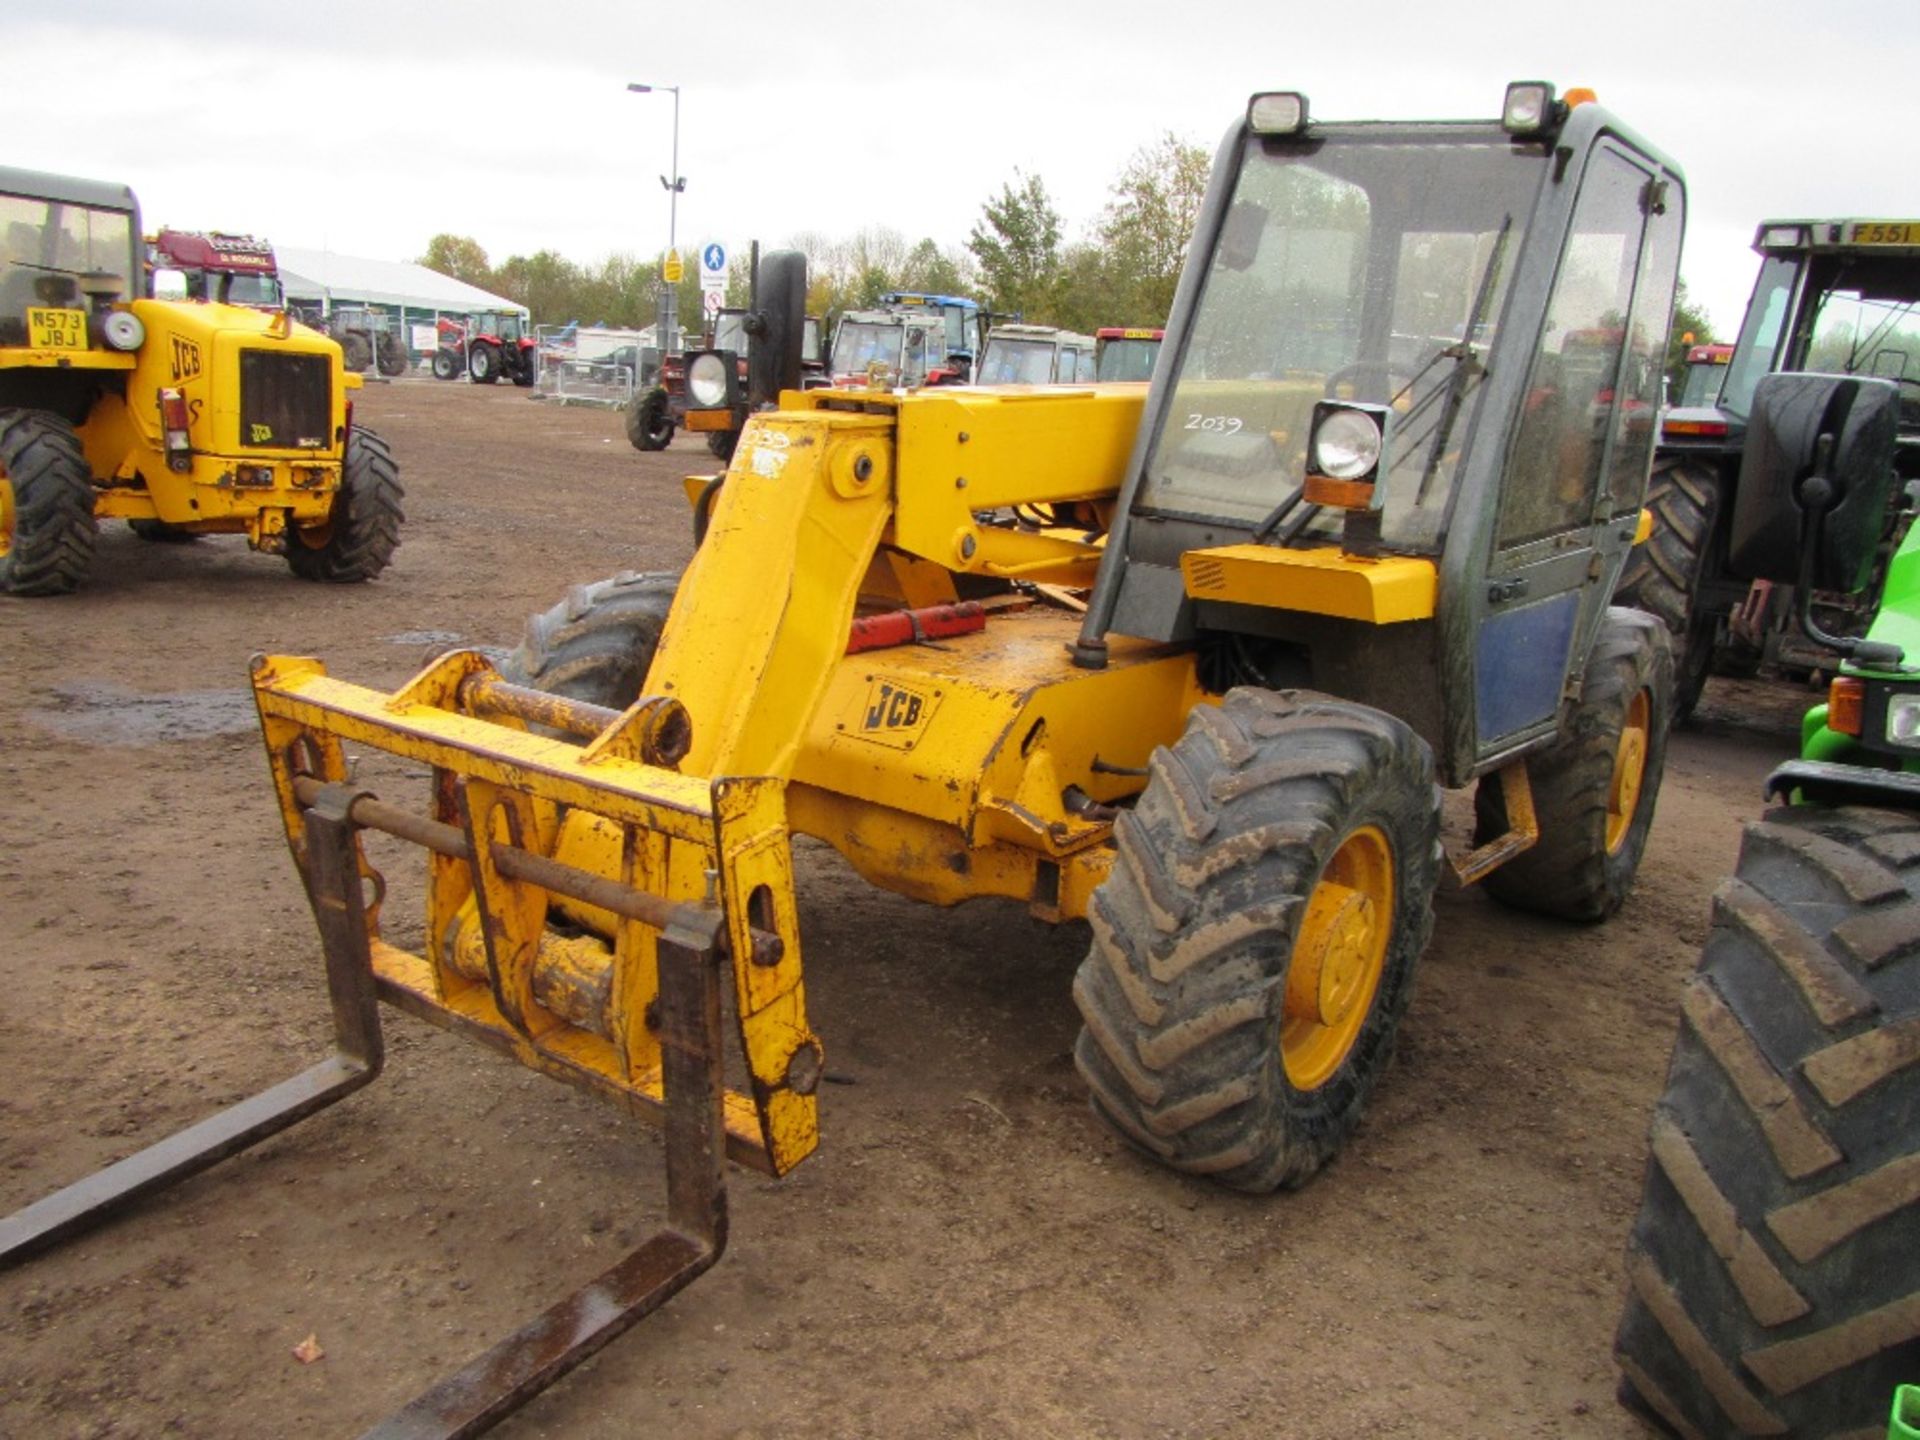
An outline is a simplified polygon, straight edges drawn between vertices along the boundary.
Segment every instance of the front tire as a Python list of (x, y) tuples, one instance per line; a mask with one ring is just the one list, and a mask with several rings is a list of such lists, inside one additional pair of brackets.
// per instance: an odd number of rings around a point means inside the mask
[(458, 354), (450, 349), (440, 349), (435, 352), (432, 361), (432, 373), (437, 380), (446, 381), (456, 380), (459, 376), (461, 368)]
[(97, 536), (91, 471), (74, 427), (60, 416), (37, 410), (0, 409), (0, 592), (24, 596), (42, 596), (72, 592), (90, 568)]
[[(1635, 610), (1609, 608), (1589, 655), (1579, 699), (1558, 742), (1526, 758), (1540, 836), (1534, 845), (1489, 874), (1482, 883), (1492, 896), (1510, 906), (1571, 920), (1595, 922), (1615, 913), (1630, 890), (1645, 848), (1664, 768), (1673, 682), (1673, 663), (1664, 629), (1654, 617)], [(1476, 846), (1487, 843), (1510, 830), (1501, 785), (1490, 774), (1476, 788)]]
[(626, 434), (631, 444), (641, 452), (663, 451), (671, 442), (675, 430), (666, 392), (657, 387), (637, 395), (627, 408), (625, 414)]
[(325, 524), (288, 535), (286, 558), (296, 577), (310, 581), (342, 584), (369, 581), (386, 568), (400, 541), (403, 491), (390, 447), (375, 432), (356, 427), (349, 431), (341, 472), (341, 482)]
[(1255, 1193), (1303, 1184), (1346, 1142), (1392, 1052), (1397, 1027), (1410, 998), (1413, 965), (1427, 943), (1440, 852), (1433, 761), (1426, 744), (1390, 715), (1315, 694), (1241, 689), (1194, 711), (1180, 740), (1153, 753), (1147, 789), (1116, 825), (1118, 857), (1089, 909), (1094, 941), (1073, 989), (1085, 1023), (1075, 1053), (1098, 1114), (1134, 1147), (1169, 1167)]
[(1699, 597), (1702, 586), (1718, 568), (1713, 546), (1724, 496), (1721, 472), (1708, 462), (1687, 457), (1664, 456), (1656, 460), (1647, 490), (1647, 506), (1654, 515), (1653, 531), (1646, 542), (1630, 550), (1615, 596), (1615, 603), (1650, 613), (1662, 621), (1672, 638), (1675, 669), (1673, 712), (1676, 719), (1685, 720), (1696, 707), (1713, 666), (1720, 635), (1720, 617), (1702, 607)]
[(395, 336), (382, 336), (377, 347), (377, 366), (380, 374), (389, 378), (394, 378), (404, 374), (409, 366), (409, 357), (405, 348)]
[(538, 369), (537, 352), (531, 347), (522, 350), (512, 373), (512, 383), (519, 388), (530, 388), (536, 384)]
[(735, 451), (740, 437), (740, 431), (716, 431), (708, 433), (706, 443), (711, 454), (723, 462), (730, 462)]
[(529, 619), (523, 641), (501, 667), (503, 676), (513, 683), (621, 711), (638, 699), (679, 584), (679, 574), (625, 572), (608, 579), (572, 588), (562, 602)]
[(501, 357), (497, 349), (491, 344), (481, 343), (471, 347), (468, 361), (470, 378), (476, 383), (491, 385), (498, 380), (501, 369)]
[(1626, 1259), (1630, 1289), (1615, 1342), (1624, 1402), (1677, 1432), (1715, 1439), (1788, 1433), (1800, 1440), (1883, 1433), (1895, 1383), (1920, 1376), (1920, 955), (1914, 918), (1920, 895), (1920, 818), (1871, 808), (1778, 808), (1747, 828), (1735, 876), (1714, 895), (1714, 923), (1682, 1004), (1684, 1020), (1651, 1128), (1651, 1157)]

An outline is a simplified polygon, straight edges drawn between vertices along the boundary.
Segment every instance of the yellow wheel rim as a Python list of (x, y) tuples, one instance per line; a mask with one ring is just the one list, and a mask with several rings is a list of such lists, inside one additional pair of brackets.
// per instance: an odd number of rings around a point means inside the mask
[(16, 520), (14, 491), (11, 481), (0, 471), (0, 558), (8, 555), (13, 547)]
[(1394, 879), (1391, 847), (1380, 828), (1367, 825), (1348, 836), (1327, 864), (1307, 904), (1288, 969), (1279, 1038), (1282, 1061), (1289, 1081), (1297, 1090), (1314, 1090), (1328, 1082), (1344, 1063), (1369, 1014), (1384, 970), (1394, 921)]
[(1617, 853), (1624, 845), (1636, 811), (1644, 779), (1649, 742), (1651, 703), (1649, 693), (1643, 689), (1636, 694), (1630, 704), (1620, 732), (1608, 794), (1605, 840), (1607, 854)]

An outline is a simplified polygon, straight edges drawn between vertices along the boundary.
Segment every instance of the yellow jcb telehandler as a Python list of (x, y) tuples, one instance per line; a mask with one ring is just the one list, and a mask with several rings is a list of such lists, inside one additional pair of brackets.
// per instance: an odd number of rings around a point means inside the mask
[[(684, 576), (623, 576), (583, 587), (534, 624), (504, 673), (477, 651), (446, 654), (393, 694), (334, 679), (314, 659), (260, 657), (252, 674), (279, 804), (324, 937), (339, 1053), (285, 1085), (0, 1222), (0, 1255), (25, 1253), (301, 1117), (375, 1074), (381, 998), (664, 1122), (670, 1224), (632, 1257), (402, 1411), (389, 1434), (472, 1434), (710, 1266), (724, 1241), (724, 1159), (783, 1174), (814, 1149), (823, 1051), (806, 1018), (790, 836), (819, 836), (876, 884), (938, 904), (998, 895), (1093, 932), (1074, 990), (1086, 1023), (1076, 1051), (1098, 1114), (1147, 1157), (1249, 1191), (1302, 1184), (1342, 1146), (1389, 1059), (1443, 870), (1518, 906), (1593, 921), (1623, 902), (1643, 850), (1663, 763), (1672, 665), (1659, 623), (1608, 604), (1640, 523), (1684, 213), (1679, 170), (1587, 97), (1522, 83), (1494, 122), (1321, 124), (1298, 93), (1257, 94), (1221, 145), (1151, 388), (793, 390), (749, 421), (727, 472), (695, 486), (704, 535)], [(430, 850), (423, 952), (386, 942), (362, 829), (402, 836)], [(782, 254), (762, 260), (760, 358), (797, 381), (804, 263)], [(431, 771), (424, 815), (355, 786), (346, 747), (401, 756)], [(1448, 858), (1439, 826), (1440, 787), (1477, 787), (1478, 835)], [(741, 1046), (743, 1088), (723, 1085), (722, 1013)]]
[(284, 555), (296, 577), (335, 583), (363, 582), (383, 571), (399, 541), (402, 494), (397, 467), (384, 440), (354, 423), (348, 393), (361, 379), (345, 371), (339, 344), (276, 313), (221, 302), (146, 299), (140, 214), (133, 192), (125, 186), (0, 167), (0, 593), (28, 596), (69, 593), (91, 568), (100, 519), (122, 519), (145, 540), (174, 542), (211, 534), (244, 534), (255, 549)]

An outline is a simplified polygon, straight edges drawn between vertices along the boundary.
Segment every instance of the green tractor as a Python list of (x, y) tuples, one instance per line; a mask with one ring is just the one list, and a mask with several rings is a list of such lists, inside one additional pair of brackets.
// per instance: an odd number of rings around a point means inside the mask
[[(1755, 387), (1766, 374), (1811, 371), (1867, 375), (1889, 380), (1901, 388), (1902, 432), (1920, 439), (1920, 220), (1765, 220), (1753, 243), (1763, 262), (1736, 343), (1723, 363), (1707, 366), (1710, 387), (1698, 394), (1692, 374), (1677, 403), (1664, 413), (1647, 502), (1656, 519), (1652, 538), (1630, 558), (1619, 587), (1619, 602), (1655, 614), (1668, 625), (1676, 646), (1676, 715), (1691, 713), (1711, 672), (1750, 673), (1764, 664), (1798, 676), (1829, 668), (1832, 655), (1795, 622), (1796, 602), (1785, 584), (1746, 572), (1730, 550)], [(1857, 637), (1872, 614), (1872, 586), (1852, 595), (1826, 591), (1815, 598), (1815, 616), (1835, 632)], [(1879, 538), (1883, 559), (1899, 541), (1902, 511), (1889, 509)], [(1920, 477), (1920, 447), (1898, 457), (1906, 479)]]
[[(1767, 784), (1779, 804), (1746, 828), (1735, 875), (1714, 894), (1712, 928), (1682, 1001), (1682, 1024), (1650, 1131), (1651, 1160), (1627, 1255), (1629, 1294), (1616, 1341), (1624, 1403), (1679, 1436), (1793, 1436), (1800, 1440), (1881, 1434), (1889, 1392), (1920, 1375), (1920, 535), (1909, 531), (1889, 560), (1881, 554), (1888, 504), (1899, 487), (1912, 507), (1915, 439), (1902, 424), (1898, 381), (1846, 375), (1772, 374), (1757, 382), (1727, 534), (1729, 556), (1741, 572), (1793, 587), (1800, 627), (1838, 669), (1828, 700), (1807, 715), (1802, 758), (1778, 767)], [(1814, 599), (1820, 591), (1870, 596), (1882, 575), (1877, 613), (1860, 639), (1827, 632)]]

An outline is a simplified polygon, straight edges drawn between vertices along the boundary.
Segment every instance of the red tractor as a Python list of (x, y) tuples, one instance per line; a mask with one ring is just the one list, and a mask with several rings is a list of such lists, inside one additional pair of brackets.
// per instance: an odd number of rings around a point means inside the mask
[(438, 341), (432, 367), (436, 379), (453, 380), (465, 371), (475, 383), (493, 384), (504, 375), (522, 389), (534, 385), (538, 369), (537, 344), (519, 314), (482, 311), (467, 317), (465, 323), (443, 316), (436, 323)]

